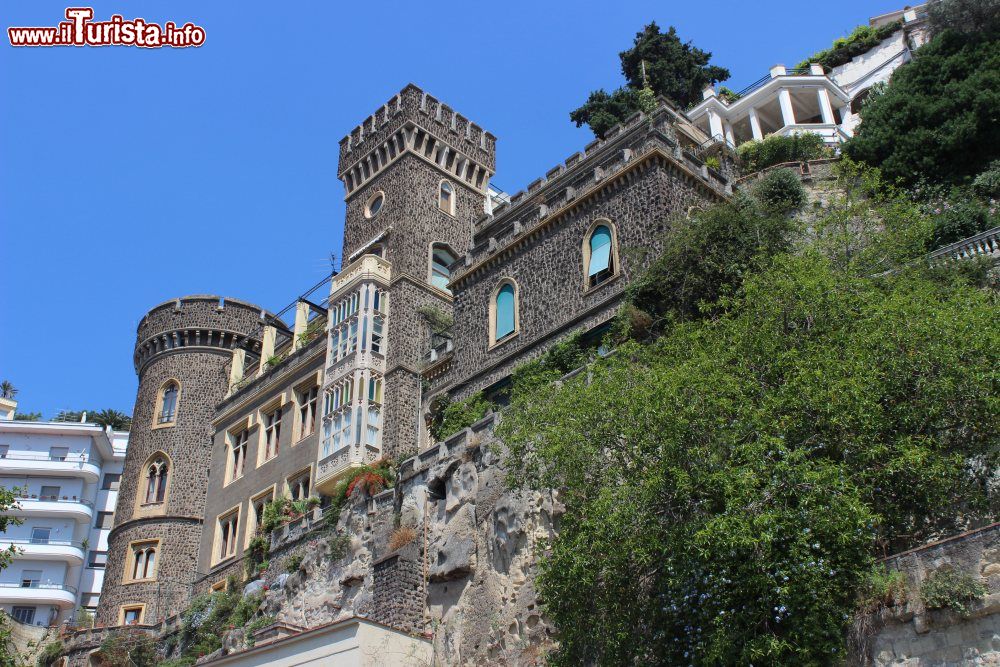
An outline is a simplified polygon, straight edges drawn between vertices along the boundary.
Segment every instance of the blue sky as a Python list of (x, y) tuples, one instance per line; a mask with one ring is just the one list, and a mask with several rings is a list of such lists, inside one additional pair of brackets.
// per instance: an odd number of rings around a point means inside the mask
[(52, 416), (60, 409), (106, 408), (132, 412), (136, 380), (131, 360), (136, 324), (149, 307), (178, 295), (208, 293), (239, 297), (277, 311), (326, 274), (329, 253), (340, 253), (344, 205), (342, 187), (335, 174), (338, 139), (411, 81), (499, 136), (496, 185), (514, 193), (591, 140), (589, 130), (572, 126), (567, 115), (594, 89), (622, 84), (618, 56), (647, 21), (677, 26), (680, 36), (713, 53), (713, 62), (731, 69), (730, 87), (738, 89), (764, 75), (774, 63), (793, 64), (873, 16), (902, 7), (902, 0), (845, 0), (831, 5), (794, 2), (552, 2), (451, 3), (299, 1), (294, 3), (94, 0), (95, 21), (116, 13), (157, 23), (190, 21), (206, 29), (206, 43), (198, 49), (78, 48), (12, 48), (5, 37), (8, 26), (53, 26), (63, 19), (66, 4), (40, 0), (4, 0), (0, 12), (4, 30), (0, 58), (0, 374), (20, 388), (20, 409)]

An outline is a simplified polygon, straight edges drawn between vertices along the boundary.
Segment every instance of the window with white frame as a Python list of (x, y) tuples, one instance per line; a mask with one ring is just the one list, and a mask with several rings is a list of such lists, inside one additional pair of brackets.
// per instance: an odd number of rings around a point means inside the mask
[(375, 315), (372, 320), (372, 327), (370, 348), (373, 353), (384, 354), (384, 318), (380, 315)]

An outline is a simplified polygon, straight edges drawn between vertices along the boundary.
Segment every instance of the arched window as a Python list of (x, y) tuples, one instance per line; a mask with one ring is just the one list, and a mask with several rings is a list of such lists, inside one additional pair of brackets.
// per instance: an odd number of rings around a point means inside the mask
[(617, 271), (617, 255), (613, 228), (609, 223), (599, 222), (594, 225), (585, 239), (583, 251), (586, 284), (587, 288), (596, 286), (606, 281), (615, 275)]
[(491, 345), (500, 342), (517, 333), (519, 326), (519, 309), (517, 287), (513, 281), (508, 279), (501, 282), (495, 290), (491, 300), (490, 309)]
[(439, 191), (439, 209), (444, 212), (450, 215), (455, 215), (455, 196), (453, 184), (445, 180), (440, 182)]
[(154, 427), (171, 425), (175, 422), (178, 403), (180, 386), (176, 380), (169, 380), (160, 388), (157, 404)]
[(449, 293), (448, 284), (450, 277), (450, 266), (456, 259), (455, 255), (443, 244), (433, 244), (431, 255), (431, 269), (430, 280), (431, 284), (440, 289)]
[(154, 455), (145, 468), (145, 482), (146, 486), (145, 495), (145, 504), (151, 504), (162, 503), (165, 501), (169, 476), (169, 464), (164, 455)]
[(130, 553), (128, 563), (127, 580), (138, 581), (156, 579), (157, 555), (159, 544), (158, 539), (153, 541), (135, 542), (130, 545)]

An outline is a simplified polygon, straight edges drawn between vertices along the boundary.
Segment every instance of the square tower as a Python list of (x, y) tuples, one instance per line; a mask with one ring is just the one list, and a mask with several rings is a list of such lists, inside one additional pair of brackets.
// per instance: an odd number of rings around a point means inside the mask
[[(330, 325), (330, 351), (324, 384), (326, 397), (316, 481), (330, 484), (349, 467), (418, 448), (422, 371), (432, 332), (429, 321), (446, 321), (452, 313), (452, 296), (448, 285), (452, 264), (470, 248), (473, 223), (484, 214), (488, 183), (495, 169), (495, 137), (411, 83), (340, 141), (338, 176), (345, 184), (347, 205), (341, 273), (332, 285)], [(379, 381), (377, 402), (369, 388), (371, 381)], [(378, 310), (372, 295), (379, 294)], [(354, 384), (350, 393), (343, 387)]]

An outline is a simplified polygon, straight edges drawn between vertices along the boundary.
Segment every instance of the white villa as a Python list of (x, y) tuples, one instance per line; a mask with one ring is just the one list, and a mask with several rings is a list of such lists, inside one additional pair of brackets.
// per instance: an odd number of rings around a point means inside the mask
[(738, 99), (728, 101), (721, 98), (714, 86), (703, 90), (704, 100), (688, 111), (689, 118), (716, 141), (735, 147), (748, 140), (761, 140), (771, 134), (788, 135), (803, 132), (819, 133), (832, 148), (850, 137), (860, 120), (859, 113), (861, 104), (873, 85), (888, 80), (895, 69), (912, 59), (912, 52), (928, 40), (924, 4), (871, 18), (869, 24), (877, 28), (899, 22), (900, 28), (874, 47), (844, 64), (825, 71), (822, 65), (814, 64), (802, 69), (790, 69), (780, 64), (773, 66), (768, 75), (737, 92)]

